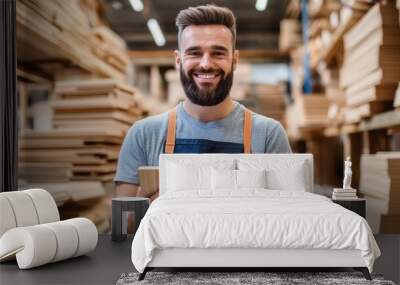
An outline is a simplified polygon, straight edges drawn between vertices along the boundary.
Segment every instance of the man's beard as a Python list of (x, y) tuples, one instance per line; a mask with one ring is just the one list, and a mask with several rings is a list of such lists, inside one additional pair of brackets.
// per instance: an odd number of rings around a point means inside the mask
[[(180, 66), (180, 79), (183, 86), (184, 91), (189, 100), (194, 104), (202, 106), (214, 106), (222, 102), (229, 94), (233, 81), (233, 68), (231, 68), (232, 71), (225, 76), (225, 72), (220, 69), (216, 70), (220, 77), (220, 81), (215, 88), (211, 89), (207, 89), (201, 90), (196, 84), (193, 78), (193, 74), (194, 70), (190, 71), (188, 77), (183, 70), (182, 63)], [(202, 70), (196, 70), (196, 72), (206, 73), (212, 71), (210, 70), (200, 69)]]

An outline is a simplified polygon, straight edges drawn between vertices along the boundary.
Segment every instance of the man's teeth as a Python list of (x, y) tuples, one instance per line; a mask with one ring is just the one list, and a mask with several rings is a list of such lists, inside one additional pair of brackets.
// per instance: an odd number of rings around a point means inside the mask
[(199, 78), (210, 79), (216, 77), (216, 74), (197, 74), (197, 75)]

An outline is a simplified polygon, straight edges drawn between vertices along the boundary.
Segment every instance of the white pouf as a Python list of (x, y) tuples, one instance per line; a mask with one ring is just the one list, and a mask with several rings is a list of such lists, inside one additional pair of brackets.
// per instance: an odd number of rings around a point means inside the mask
[(29, 189), (21, 192), (28, 194), (32, 200), (34, 204), (39, 221), (39, 225), (40, 224), (55, 222), (60, 220), (60, 218), (57, 206), (53, 198), (50, 193), (43, 189)]
[(74, 218), (74, 219), (26, 227), (18, 227), (7, 231), (0, 239), (0, 261), (7, 260), (14, 255), (16, 255), (17, 262), (20, 269), (26, 269), (36, 267), (48, 263), (63, 260), (68, 258), (75, 257), (85, 254), (95, 249), (98, 239), (98, 233), (94, 223), (85, 218)]
[(14, 213), (15, 218), (17, 227), (31, 226), (39, 223), (38, 216), (33, 202), (29, 195), (21, 191), (14, 191), (12, 192), (4, 192), (0, 194), (0, 195), (4, 197), (9, 201)]
[(6, 232), (10, 229), (14, 228), (17, 226), (13, 210), (8, 199), (0, 195), (0, 237)]

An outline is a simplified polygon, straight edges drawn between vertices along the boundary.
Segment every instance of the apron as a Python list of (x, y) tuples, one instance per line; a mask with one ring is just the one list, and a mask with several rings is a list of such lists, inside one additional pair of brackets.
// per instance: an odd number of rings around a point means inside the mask
[(180, 153), (251, 153), (252, 120), (252, 112), (246, 108), (244, 114), (243, 137), (243, 144), (227, 142), (221, 142), (203, 139), (176, 139), (176, 115), (177, 111), (176, 108), (168, 112), (168, 122), (167, 135), (165, 147), (165, 154)]

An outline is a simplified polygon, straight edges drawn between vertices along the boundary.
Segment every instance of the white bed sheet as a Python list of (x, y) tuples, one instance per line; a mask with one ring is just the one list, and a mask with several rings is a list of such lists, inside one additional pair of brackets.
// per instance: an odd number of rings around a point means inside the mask
[(162, 195), (152, 203), (140, 225), (132, 243), (132, 261), (136, 269), (141, 273), (152, 259), (155, 249), (178, 248), (267, 248), (280, 249), (284, 248), (295, 249), (359, 249), (366, 265), (372, 273), (373, 261), (381, 254), (366, 220), (354, 213), (332, 202), (328, 198), (307, 192), (258, 189), (249, 189), (239, 191), (223, 191), (216, 193), (208, 193), (195, 191), (173, 192)]

